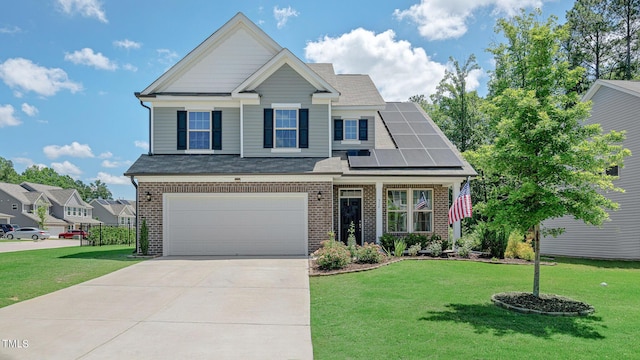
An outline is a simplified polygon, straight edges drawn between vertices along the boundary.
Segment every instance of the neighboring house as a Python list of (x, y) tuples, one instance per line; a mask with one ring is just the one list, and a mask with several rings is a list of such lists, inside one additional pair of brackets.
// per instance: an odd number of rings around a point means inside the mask
[(8, 224), (11, 223), (10, 221), (14, 216), (8, 214), (0, 213), (0, 223)]
[(567, 229), (559, 238), (548, 237), (541, 241), (541, 254), (596, 258), (640, 260), (640, 223), (638, 219), (640, 212), (640, 159), (640, 89), (640, 81), (630, 81), (597, 80), (582, 99), (586, 101), (592, 101), (591, 115), (586, 123), (600, 123), (604, 132), (627, 130), (623, 146), (631, 150), (633, 155), (625, 159), (624, 168), (611, 168), (610, 172), (620, 177), (613, 182), (617, 186), (624, 189), (625, 193), (608, 193), (608, 197), (619, 204), (618, 211), (610, 211), (610, 221), (606, 222), (600, 227), (586, 225), (581, 221), (566, 217), (545, 222), (545, 227), (552, 228), (561, 227)]
[(45, 193), (37, 191), (32, 191), (18, 184), (0, 183), (0, 212), (13, 216), (11, 223), (17, 224), (22, 227), (40, 227), (40, 219), (37, 214), (37, 208), (43, 206), (47, 208), (47, 214), (45, 220), (45, 226), (53, 236), (57, 235), (59, 230), (65, 230), (67, 223), (63, 220), (51, 215), (51, 201)]
[(421, 108), (412, 103), (386, 103), (368, 75), (335, 74), (332, 64), (307, 64), (278, 44), (240, 12), (160, 77), (136, 96), (142, 105), (149, 103), (150, 154), (142, 155), (125, 173), (136, 184), (139, 221), (146, 220), (149, 231), (149, 253), (168, 255), (305, 255), (317, 249), (334, 232), (339, 240), (346, 241), (349, 225), (353, 222), (357, 243), (374, 242), (384, 233), (405, 234), (411, 231), (448, 238), (447, 217), (450, 187), (456, 197), (462, 180), (477, 174)]
[(65, 221), (67, 225), (64, 229), (56, 229), (56, 231), (51, 231), (52, 236), (56, 236), (58, 233), (73, 229), (79, 229), (100, 224), (100, 221), (94, 219), (93, 214), (93, 207), (84, 201), (76, 189), (64, 189), (54, 186), (24, 182), (20, 185), (29, 191), (45, 193), (52, 205), (50, 211), (51, 215), (57, 218)]
[(135, 226), (136, 222), (135, 207), (135, 201), (123, 200), (115, 200), (95, 199), (90, 202), (90, 204), (93, 208), (93, 216), (107, 225), (128, 226)]

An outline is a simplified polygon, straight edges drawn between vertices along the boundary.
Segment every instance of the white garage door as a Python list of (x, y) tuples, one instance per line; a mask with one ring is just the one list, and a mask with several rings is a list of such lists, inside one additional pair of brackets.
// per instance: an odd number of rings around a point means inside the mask
[(231, 194), (164, 194), (164, 201), (163, 242), (164, 255), (307, 255), (307, 193), (261, 193), (257, 194), (233, 193)]

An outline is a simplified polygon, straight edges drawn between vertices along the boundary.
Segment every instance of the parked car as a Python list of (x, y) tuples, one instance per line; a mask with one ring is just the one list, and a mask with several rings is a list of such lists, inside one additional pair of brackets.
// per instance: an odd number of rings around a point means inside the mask
[(83, 239), (86, 239), (88, 237), (88, 233), (83, 230), (69, 230), (69, 231), (62, 233), (61, 232), (58, 236), (59, 238), (70, 239), (74, 237), (75, 236), (82, 236)]
[(2, 236), (11, 231), (14, 231), (15, 229), (13, 225), (9, 224), (0, 224), (0, 236)]
[(46, 239), (50, 237), (50, 233), (48, 231), (42, 230), (38, 228), (32, 227), (21, 227), (23, 228), (16, 229), (5, 234), (6, 238), (11, 239), (19, 239), (30, 238), (34, 240)]

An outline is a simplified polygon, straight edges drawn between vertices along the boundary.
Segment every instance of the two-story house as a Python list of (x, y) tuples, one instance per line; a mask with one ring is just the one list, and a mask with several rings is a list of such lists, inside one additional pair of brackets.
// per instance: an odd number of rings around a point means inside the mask
[(51, 214), (52, 201), (44, 192), (31, 190), (21, 185), (6, 183), (0, 183), (0, 212), (11, 216), (11, 223), (17, 224), (22, 227), (40, 227), (40, 219), (38, 215), (38, 207), (45, 207), (47, 210), (44, 224), (47, 230), (54, 236), (66, 229), (67, 223)]
[[(57, 218), (66, 221), (66, 227), (61, 232), (72, 229), (79, 229), (83, 227), (99, 225), (101, 222), (93, 218), (93, 207), (84, 201), (76, 189), (63, 189), (59, 187), (28, 182), (24, 182), (19, 185), (31, 192), (40, 192), (46, 195), (51, 203), (50, 214)], [(53, 237), (59, 233), (59, 232), (52, 232)]]
[(107, 225), (120, 226), (136, 226), (135, 203), (136, 202), (122, 199), (115, 200), (99, 199), (94, 199), (89, 203), (93, 208), (94, 217)]
[(411, 231), (448, 238), (449, 188), (456, 196), (462, 181), (477, 174), (422, 109), (412, 103), (386, 103), (368, 75), (336, 74), (331, 64), (307, 64), (278, 44), (240, 12), (145, 89), (135, 95), (148, 111), (150, 149), (126, 171), (137, 189), (138, 221), (146, 220), (149, 229), (150, 253), (168, 255), (305, 255), (315, 250), (334, 232), (338, 240), (346, 241), (348, 228), (353, 222), (358, 243), (374, 242), (385, 232), (402, 235)]

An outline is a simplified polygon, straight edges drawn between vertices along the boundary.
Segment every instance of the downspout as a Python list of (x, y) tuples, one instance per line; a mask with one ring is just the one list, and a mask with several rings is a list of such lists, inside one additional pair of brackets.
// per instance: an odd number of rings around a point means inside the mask
[(135, 182), (133, 174), (130, 177), (131, 182), (136, 190), (136, 204), (135, 208), (136, 214), (136, 226), (135, 235), (136, 243), (134, 253), (137, 253), (139, 248), (138, 245), (138, 225), (139, 223), (138, 218), (139, 214), (138, 209), (139, 204), (138, 189), (138, 184)]
[[(139, 104), (148, 110), (148, 114), (149, 139), (149, 146), (148, 155), (152, 155), (151, 146), (151, 108), (145, 105), (141, 99)], [(132, 181), (133, 183), (133, 178)]]

